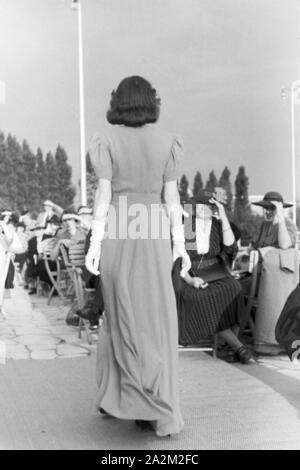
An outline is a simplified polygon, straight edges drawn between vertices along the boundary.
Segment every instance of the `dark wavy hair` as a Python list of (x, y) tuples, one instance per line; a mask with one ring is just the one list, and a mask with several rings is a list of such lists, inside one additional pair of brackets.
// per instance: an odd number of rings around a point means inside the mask
[(123, 79), (118, 86), (117, 89), (112, 91), (110, 104), (110, 108), (107, 112), (107, 119), (110, 124), (117, 125), (124, 125), (130, 127), (140, 127), (148, 123), (154, 123), (159, 119), (160, 105), (160, 99), (157, 95), (156, 91), (147, 80), (139, 76), (132, 76)]

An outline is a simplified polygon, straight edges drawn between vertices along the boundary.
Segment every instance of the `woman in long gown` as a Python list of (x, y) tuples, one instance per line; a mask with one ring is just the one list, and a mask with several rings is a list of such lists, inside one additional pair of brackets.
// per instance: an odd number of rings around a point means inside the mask
[[(86, 267), (94, 274), (98, 273), (99, 260), (105, 308), (105, 320), (99, 335), (97, 366), (97, 379), (99, 388), (97, 404), (102, 411), (121, 419), (135, 420), (142, 428), (146, 423), (153, 428), (159, 437), (181, 432), (183, 421), (180, 410), (177, 379), (178, 353), (178, 335), (176, 302), (171, 280), (172, 258), (170, 228), (173, 241), (173, 258), (183, 257), (183, 270), (189, 269), (190, 261), (184, 246), (184, 236), (177, 184), (179, 160), (182, 154), (182, 143), (180, 138), (160, 130), (153, 124), (158, 120), (160, 101), (149, 82), (138, 76), (124, 78), (113, 93), (107, 118), (113, 126), (107, 134), (93, 137), (90, 153), (99, 180), (95, 200), (90, 247), (86, 257)], [(162, 208), (161, 194), (163, 189), (166, 212)], [(108, 232), (104, 240), (104, 228), (106, 217)], [(153, 216), (159, 209), (159, 220)]]

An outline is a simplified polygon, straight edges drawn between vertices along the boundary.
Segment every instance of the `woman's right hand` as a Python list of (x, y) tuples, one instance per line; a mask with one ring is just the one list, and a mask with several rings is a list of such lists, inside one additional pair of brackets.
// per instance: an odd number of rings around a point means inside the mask
[(207, 285), (203, 279), (199, 277), (193, 277), (192, 280), (192, 285), (193, 287), (199, 289), (197, 288), (203, 287), (201, 288), (207, 287)]
[(185, 248), (184, 247), (184, 243), (174, 243), (173, 248), (173, 262), (175, 262), (177, 258), (182, 258), (182, 262), (180, 274), (181, 277), (185, 277), (185, 276), (191, 268), (191, 263), (190, 258)]
[(100, 274), (99, 269), (100, 260), (101, 254), (101, 245), (100, 243), (98, 244), (91, 244), (85, 258), (85, 265), (88, 271), (95, 275), (96, 276)]
[(181, 277), (184, 278), (191, 268), (191, 261), (189, 256), (186, 250), (184, 248), (184, 252), (181, 254), (182, 262), (180, 274)]

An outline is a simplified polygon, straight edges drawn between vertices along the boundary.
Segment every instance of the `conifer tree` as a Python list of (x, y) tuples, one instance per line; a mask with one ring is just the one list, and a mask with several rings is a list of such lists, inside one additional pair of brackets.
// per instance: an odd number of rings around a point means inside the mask
[(232, 198), (233, 200), (232, 188), (230, 180), (230, 176), (231, 174), (227, 166), (226, 166), (223, 171), (220, 178), (219, 182), (219, 186), (226, 190), (227, 196), (227, 206), (230, 210), (232, 207)]
[(209, 173), (209, 177), (206, 183), (205, 189), (211, 192), (213, 192), (216, 186), (217, 188), (218, 184), (218, 181), (214, 171), (213, 170)]
[(186, 202), (189, 200), (189, 196), (188, 191), (189, 183), (187, 178), (185, 174), (181, 177), (179, 184), (179, 188), (180, 199), (182, 202)]
[(39, 193), (40, 207), (39, 209), (41, 210), (42, 206), (44, 200), (46, 200), (48, 192), (48, 188), (47, 175), (45, 163), (43, 156), (43, 154), (41, 148), (37, 149), (36, 161), (37, 173), (38, 189)]
[(7, 184), (9, 178), (12, 170), (7, 154), (7, 149), (5, 141), (5, 135), (0, 131), (0, 209), (2, 210), (6, 208), (10, 208), (11, 204)]
[(59, 204), (60, 200), (60, 190), (58, 177), (56, 167), (55, 160), (51, 152), (48, 152), (46, 156), (45, 167), (46, 171), (47, 185), (47, 194), (46, 198), (51, 200), (52, 201), (57, 204)]
[(32, 211), (36, 211), (39, 210), (40, 204), (37, 168), (37, 162), (36, 157), (31, 150), (25, 139), (22, 145), (23, 166), (26, 179), (25, 180), (25, 186), (24, 190), (25, 194), (25, 208)]
[(68, 158), (66, 153), (64, 149), (59, 144), (55, 153), (55, 161), (57, 176), (57, 182), (59, 189), (59, 193), (57, 196), (57, 204), (64, 208), (72, 206), (75, 194), (75, 189), (72, 184), (71, 177), (72, 179), (72, 168), (67, 162)]
[(98, 181), (93, 165), (92, 165), (89, 153), (87, 153), (86, 156), (86, 167), (87, 187), (87, 202), (88, 206), (92, 207), (93, 206), (95, 193), (97, 187)]
[(197, 171), (197, 172), (194, 179), (193, 190), (193, 196), (195, 197), (197, 194), (199, 190), (203, 188), (203, 182), (202, 177), (199, 171)]
[(22, 212), (26, 207), (26, 175), (24, 169), (22, 154), (22, 149), (20, 145), (15, 137), (8, 134), (6, 141), (7, 149), (7, 155), (10, 161), (11, 168), (12, 170), (8, 178), (7, 183), (7, 187), (12, 211), (13, 210), (18, 210)]
[(240, 166), (238, 172), (235, 182), (235, 204), (234, 211), (235, 219), (239, 222), (243, 222), (251, 212), (249, 201), (248, 192), (249, 180), (246, 174), (244, 166)]

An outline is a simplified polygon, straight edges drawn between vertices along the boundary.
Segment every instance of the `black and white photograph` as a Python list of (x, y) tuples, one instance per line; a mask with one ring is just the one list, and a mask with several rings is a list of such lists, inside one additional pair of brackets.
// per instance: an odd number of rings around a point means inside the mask
[(300, 0), (0, 0), (0, 451), (91, 451), (96, 464), (136, 467), (140, 464), (202, 465), (202, 451), (247, 450), (300, 450)]

